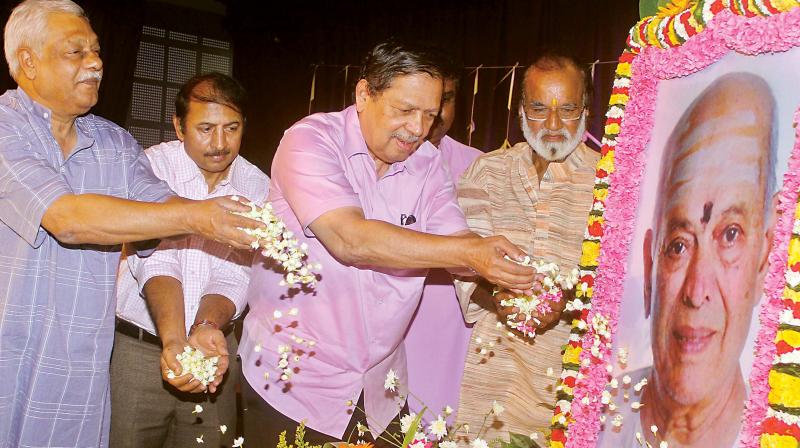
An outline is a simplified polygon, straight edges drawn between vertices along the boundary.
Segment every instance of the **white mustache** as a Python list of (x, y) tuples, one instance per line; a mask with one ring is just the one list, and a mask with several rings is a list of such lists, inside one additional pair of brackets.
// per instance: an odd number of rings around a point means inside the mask
[(82, 82), (90, 80), (95, 80), (99, 82), (102, 80), (102, 72), (98, 71), (96, 72), (86, 72), (88, 73), (82, 75), (78, 78), (78, 82)]
[(569, 139), (571, 136), (567, 130), (563, 128), (554, 132), (546, 129), (542, 129), (537, 133), (536, 138), (541, 141), (544, 137), (549, 136), (561, 136), (566, 139)]
[(411, 135), (406, 135), (402, 133), (398, 132), (392, 134), (392, 137), (400, 140), (406, 143), (415, 143), (420, 140), (420, 137), (416, 137)]

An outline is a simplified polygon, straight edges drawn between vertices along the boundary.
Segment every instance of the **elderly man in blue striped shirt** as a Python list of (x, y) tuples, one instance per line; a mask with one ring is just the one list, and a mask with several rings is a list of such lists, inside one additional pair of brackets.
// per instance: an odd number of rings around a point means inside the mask
[(5, 55), (12, 75), (19, 87), (0, 96), (0, 299), (0, 447), (95, 447), (108, 445), (109, 362), (114, 333), (114, 289), (120, 244), (193, 233), (241, 248), (248, 247), (251, 239), (236, 227), (256, 227), (257, 223), (229, 212), (249, 210), (227, 196), (198, 202), (175, 198), (168, 186), (154, 175), (146, 156), (132, 137), (119, 126), (87, 112), (97, 101), (103, 67), (97, 38), (81, 8), (69, 0), (26, 0), (14, 9), (5, 27)]

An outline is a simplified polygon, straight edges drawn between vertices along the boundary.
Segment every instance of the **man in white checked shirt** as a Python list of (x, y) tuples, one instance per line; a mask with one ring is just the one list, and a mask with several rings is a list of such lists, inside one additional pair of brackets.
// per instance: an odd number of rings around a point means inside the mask
[[(239, 376), (237, 362), (229, 362), (229, 353), (236, 354), (237, 346), (231, 323), (244, 310), (253, 251), (239, 250), (199, 237), (190, 236), (182, 239), (163, 240), (150, 258), (122, 257), (119, 274), (116, 337), (111, 370), (112, 402), (111, 447), (181, 447), (195, 445), (200, 435), (206, 446), (231, 446), (236, 426), (236, 403), (234, 383)], [(222, 74), (213, 73), (192, 78), (182, 87), (176, 98), (176, 115), (172, 120), (180, 140), (153, 146), (145, 151), (156, 175), (166, 181), (177, 194), (193, 200), (228, 195), (240, 195), (259, 203), (266, 201), (269, 179), (263, 172), (238, 155), (244, 124), (244, 89), (233, 79)], [(208, 356), (220, 356), (217, 379), (208, 385), (208, 394), (192, 394), (207, 391), (205, 387), (189, 374), (181, 374), (176, 357), (187, 344), (199, 349)], [(179, 375), (168, 379), (166, 372), (170, 369)], [(201, 404), (203, 412), (194, 414), (195, 404)], [(230, 429), (222, 433), (221, 424)]]

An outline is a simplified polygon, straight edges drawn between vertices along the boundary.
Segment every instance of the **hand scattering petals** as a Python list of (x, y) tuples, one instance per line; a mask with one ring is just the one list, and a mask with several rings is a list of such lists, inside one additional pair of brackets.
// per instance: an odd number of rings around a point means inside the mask
[[(516, 307), (518, 312), (509, 315), (505, 324), (529, 338), (535, 338), (538, 326), (542, 322), (535, 316), (542, 316), (552, 312), (551, 304), (560, 302), (563, 297), (563, 291), (573, 289), (579, 280), (579, 270), (573, 269), (570, 273), (565, 275), (561, 274), (559, 266), (554, 263), (548, 263), (541, 260), (533, 260), (527, 256), (519, 264), (533, 267), (536, 272), (544, 276), (540, 290), (529, 296), (519, 296), (501, 301), (501, 305), (505, 307)], [(517, 320), (518, 316), (525, 317), (522, 321)]]
[(271, 204), (267, 203), (263, 208), (258, 208), (254, 203), (246, 203), (252, 210), (237, 214), (259, 221), (266, 225), (266, 229), (241, 229), (246, 233), (257, 238), (252, 244), (252, 249), (260, 249), (263, 255), (281, 264), (285, 272), (284, 280), (280, 284), (294, 288), (304, 286), (313, 286), (317, 280), (317, 276), (315, 272), (321, 270), (321, 265), (307, 262), (307, 247), (305, 243), (299, 244), (292, 231), (288, 230), (280, 218), (273, 213)]

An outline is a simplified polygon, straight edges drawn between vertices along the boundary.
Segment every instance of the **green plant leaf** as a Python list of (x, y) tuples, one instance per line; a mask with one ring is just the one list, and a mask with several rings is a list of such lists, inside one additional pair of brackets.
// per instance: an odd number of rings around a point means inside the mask
[(402, 448), (407, 448), (412, 441), (416, 433), (420, 423), (422, 416), (426, 411), (428, 407), (424, 407), (420, 412), (415, 418), (410, 426), (408, 431), (405, 435), (404, 440), (403, 438)]
[(501, 448), (540, 448), (542, 447), (528, 436), (516, 433), (509, 432), (509, 442), (501, 442)]

